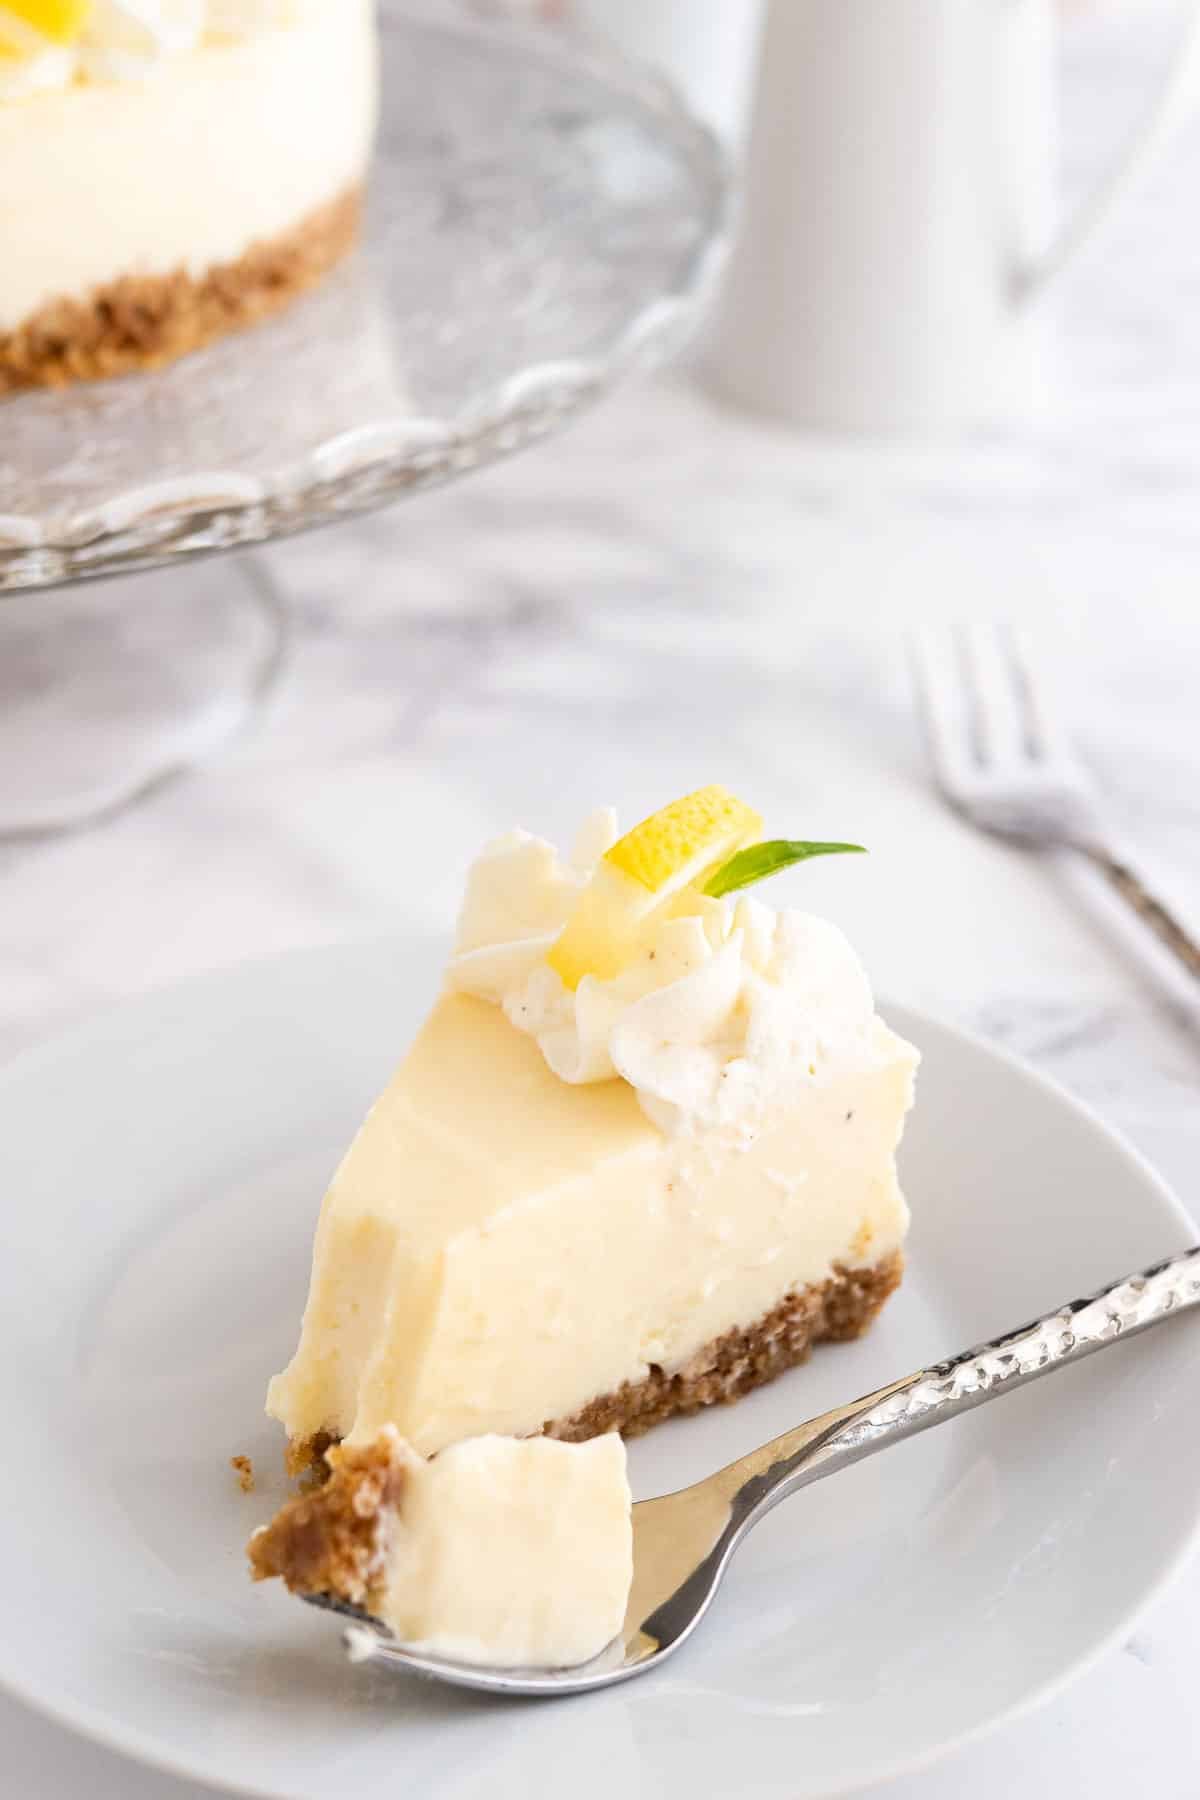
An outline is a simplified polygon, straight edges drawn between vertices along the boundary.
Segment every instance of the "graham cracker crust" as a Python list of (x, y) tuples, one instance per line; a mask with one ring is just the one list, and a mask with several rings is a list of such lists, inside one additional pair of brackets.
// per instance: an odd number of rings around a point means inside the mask
[(230, 1466), (237, 1478), (240, 1489), (244, 1494), (250, 1494), (255, 1491), (256, 1481), (252, 1460), (249, 1456), (242, 1454), (236, 1454), (230, 1458)]
[(672, 1375), (653, 1365), (646, 1377), (593, 1401), (568, 1419), (548, 1422), (543, 1433), (565, 1441), (580, 1442), (612, 1430), (634, 1437), (672, 1416), (692, 1414), (711, 1404), (729, 1404), (805, 1360), (816, 1342), (853, 1340), (865, 1332), (902, 1279), (904, 1255), (898, 1251), (871, 1267), (849, 1269), (836, 1265), (828, 1281), (795, 1291), (750, 1328), (732, 1330), (709, 1344)]
[[(865, 1332), (901, 1281), (904, 1268), (903, 1253), (898, 1250), (870, 1267), (847, 1268), (837, 1264), (828, 1280), (793, 1292), (751, 1327), (729, 1331), (700, 1350), (682, 1368), (670, 1373), (654, 1365), (642, 1380), (595, 1399), (570, 1417), (545, 1423), (543, 1434), (568, 1442), (580, 1442), (613, 1430), (627, 1437), (639, 1435), (672, 1416), (691, 1414), (711, 1404), (728, 1404), (806, 1360), (815, 1343), (853, 1340)], [(321, 1478), (325, 1463), (333, 1464), (336, 1440), (326, 1432), (288, 1444), (286, 1455), (289, 1474)]]
[(246, 1548), (255, 1581), (279, 1577), (292, 1592), (304, 1594), (327, 1593), (354, 1605), (369, 1606), (375, 1580), (385, 1563), (391, 1525), (399, 1505), (405, 1479), (405, 1460), (396, 1431), (387, 1427), (373, 1443), (364, 1447), (333, 1446), (325, 1453), (330, 1476), (319, 1492), (305, 1493), (285, 1503), (272, 1522), (255, 1533)]
[(358, 185), (312, 212), (287, 233), (254, 245), (237, 261), (212, 267), (198, 278), (181, 269), (162, 276), (128, 276), (101, 287), (85, 298), (65, 297), (49, 302), (14, 330), (0, 333), (0, 396), (31, 387), (55, 387), (160, 367), (230, 332), (246, 328), (273, 315), (326, 274), (356, 243), (361, 223), (362, 189)]

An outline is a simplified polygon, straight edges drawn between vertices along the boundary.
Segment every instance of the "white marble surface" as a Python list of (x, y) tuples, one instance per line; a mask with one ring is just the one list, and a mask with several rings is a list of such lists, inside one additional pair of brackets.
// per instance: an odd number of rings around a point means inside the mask
[[(914, 622), (996, 614), (1030, 622), (1119, 823), (1185, 901), (1200, 879), (1200, 242), (1193, 229), (1200, 121), (1182, 134), (1112, 236), (1062, 283), (1061, 390), (1047, 420), (959, 450), (863, 451), (802, 443), (717, 412), (680, 377), (626, 393), (554, 445), (403, 509), (274, 550), (268, 562), (295, 605), (292, 673), (265, 727), (193, 778), (111, 825), (72, 839), (0, 850), (0, 1052), (12, 1053), (126, 994), (256, 953), (419, 921), (446, 924), (468, 852), (511, 820), (564, 833), (593, 801), (612, 798), (633, 815), (702, 780), (726, 779), (787, 832), (864, 838), (873, 857), (814, 865), (790, 876), (793, 896), (839, 917), (863, 951), (880, 988), (955, 1019), (1031, 1059), (1121, 1128), (1173, 1179), (1200, 1220), (1200, 1029), (1182, 994), (1070, 872), (974, 837), (933, 797), (912, 715), (902, 645)], [(938, 1768), (892, 1785), (890, 1800), (989, 1800), (1075, 1788), (1111, 1800), (1134, 1789), (1177, 1800), (1200, 1790), (1200, 1719), (1193, 1700), (1200, 1641), (1200, 1568), (1156, 1604), (1134, 1640), (1044, 1709)], [(1104, 16), (1072, 26), (1067, 63), (1069, 186), (1078, 191), (1134, 112), (1165, 41), (1165, 25)], [(0, 1699), (0, 1789), (14, 1795), (197, 1799), (200, 1790), (126, 1766)]]

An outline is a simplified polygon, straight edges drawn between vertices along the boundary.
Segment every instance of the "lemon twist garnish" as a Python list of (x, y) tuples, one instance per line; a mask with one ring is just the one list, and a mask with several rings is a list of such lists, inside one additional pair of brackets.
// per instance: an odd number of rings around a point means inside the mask
[(762, 832), (762, 817), (722, 786), (712, 784), (666, 806), (626, 834), (606, 854), (606, 862), (659, 896), (695, 881), (736, 848)]
[(4, 0), (0, 7), (0, 40), (20, 51), (33, 51), (40, 47), (37, 40), (47, 40), (54, 45), (69, 45), (77, 40), (88, 20), (92, 9), (92, 0)]
[(547, 958), (566, 986), (573, 990), (585, 975), (611, 980), (632, 960), (650, 917), (662, 911), (686, 889), (695, 889), (698, 908), (705, 879), (743, 847), (763, 836), (760, 815), (720, 785), (712, 785), (677, 800), (638, 825), (607, 851)]

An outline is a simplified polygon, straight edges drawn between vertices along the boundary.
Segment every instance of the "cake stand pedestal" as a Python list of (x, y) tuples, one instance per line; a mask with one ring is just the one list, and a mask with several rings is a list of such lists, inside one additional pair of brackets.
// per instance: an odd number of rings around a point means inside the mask
[(273, 687), (284, 661), (286, 615), (261, 559), (245, 555), (175, 573), (182, 565), (345, 518), (464, 475), (547, 435), (629, 375), (654, 365), (688, 339), (727, 249), (728, 185), (720, 150), (657, 78), (567, 23), (494, 16), (485, 6), (396, 0), (382, 11), (385, 111), (363, 249), (281, 318), (157, 373), (0, 402), (0, 834), (54, 833), (100, 819), (161, 786), (243, 725)]
[(164, 580), (128, 577), (74, 585), (50, 597), (12, 594), (0, 608), (0, 840), (47, 837), (101, 822), (157, 791), (233, 740), (257, 718), (285, 668), (290, 614), (263, 558), (244, 554), (202, 564), (183, 577)]

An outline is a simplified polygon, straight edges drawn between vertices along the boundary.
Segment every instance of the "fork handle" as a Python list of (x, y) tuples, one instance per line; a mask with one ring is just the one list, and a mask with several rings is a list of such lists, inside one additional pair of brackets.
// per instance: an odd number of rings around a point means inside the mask
[(1194, 979), (1200, 980), (1200, 945), (1175, 913), (1160, 899), (1152, 894), (1131, 864), (1106, 846), (1090, 842), (1082, 842), (1077, 846), (1159, 940), (1183, 965)]
[(733, 1497), (736, 1526), (746, 1528), (797, 1490), (894, 1442), (929, 1428), (1200, 1304), (1200, 1245), (1140, 1272), (1120, 1278), (1092, 1296), (1067, 1302), (1046, 1316), (981, 1346), (974, 1347), (784, 1435), (734, 1468), (747, 1474)]

